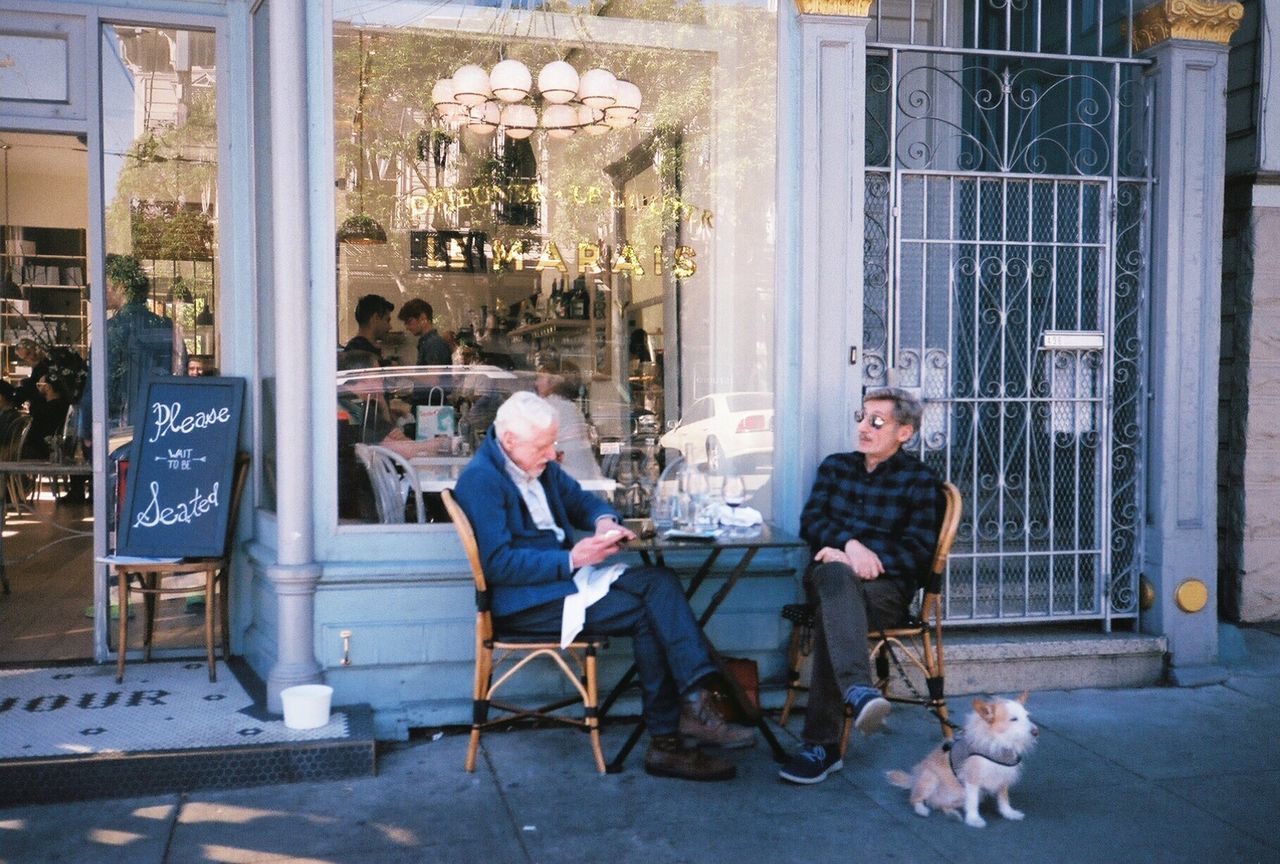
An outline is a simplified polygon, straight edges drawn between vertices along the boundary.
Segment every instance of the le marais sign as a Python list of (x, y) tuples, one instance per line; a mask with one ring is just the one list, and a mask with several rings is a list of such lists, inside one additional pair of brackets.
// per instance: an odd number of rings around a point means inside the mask
[[(498, 205), (536, 205), (547, 199), (569, 208), (599, 206), (660, 214), (663, 219), (675, 219), (704, 232), (714, 229), (713, 212), (672, 195), (627, 195), (598, 186), (548, 190), (538, 183), (507, 183), (458, 188), (446, 186), (408, 196), (408, 217), (416, 222), (435, 209), (458, 212), (471, 208)], [(410, 268), (418, 271), (491, 272), (554, 269), (564, 275), (570, 275), (569, 263), (557, 242), (491, 239), (479, 231), (410, 230)], [(675, 278), (688, 279), (697, 272), (696, 252), (692, 246), (680, 245), (669, 251), (655, 244), (649, 250), (640, 244), (624, 242), (615, 248), (586, 240), (576, 244), (576, 272), (586, 274), (610, 273), (638, 278), (662, 274), (669, 268)]]
[[(550, 241), (540, 244), (522, 240), (504, 241), (496, 238), (490, 241), (482, 231), (438, 231), (410, 230), (410, 269), (420, 271), (440, 270), (471, 273), (492, 272), (554, 269), (567, 277), (571, 268), (556, 242)], [(578, 242), (576, 250), (576, 271), (583, 274), (597, 274), (607, 271), (616, 275), (623, 274), (638, 278), (650, 273), (660, 276), (668, 264), (668, 257), (660, 245), (653, 245), (650, 258), (632, 244), (621, 244), (615, 252), (610, 246), (592, 242)], [(691, 246), (675, 246), (669, 263), (674, 278), (688, 279), (697, 272), (696, 252)]]

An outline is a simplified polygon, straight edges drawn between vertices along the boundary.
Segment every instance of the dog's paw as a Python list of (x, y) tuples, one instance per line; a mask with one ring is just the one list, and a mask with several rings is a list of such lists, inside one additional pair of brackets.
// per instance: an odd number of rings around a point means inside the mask
[(926, 817), (930, 815), (930, 808), (922, 802), (920, 802), (913, 805), (914, 810), (919, 816)]
[(1024, 819), (1025, 815), (1023, 812), (1011, 807), (1007, 807), (1000, 810), (1002, 817), (1009, 820), (1019, 821)]
[(975, 815), (966, 815), (965, 820), (965, 824), (977, 828), (981, 828), (986, 826), (986, 821), (978, 815), (974, 814)]

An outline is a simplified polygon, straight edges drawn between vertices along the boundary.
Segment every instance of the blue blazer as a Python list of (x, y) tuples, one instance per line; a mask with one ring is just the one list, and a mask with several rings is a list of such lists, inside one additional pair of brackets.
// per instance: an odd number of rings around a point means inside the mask
[(585, 491), (557, 462), (549, 462), (539, 479), (545, 491), (549, 507), (557, 525), (565, 530), (565, 541), (557, 541), (554, 531), (537, 528), (519, 491), (506, 470), (506, 458), (492, 428), (459, 478), (453, 495), (471, 521), (487, 582), (492, 594), (492, 612), (499, 617), (557, 600), (576, 592), (569, 563), (573, 529), (593, 532), (596, 520), (604, 516), (619, 517), (603, 500)]

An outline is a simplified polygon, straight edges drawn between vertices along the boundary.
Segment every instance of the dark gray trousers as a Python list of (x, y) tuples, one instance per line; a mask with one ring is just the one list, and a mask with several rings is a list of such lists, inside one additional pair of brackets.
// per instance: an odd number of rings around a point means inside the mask
[(905, 581), (883, 576), (870, 582), (858, 578), (851, 568), (842, 563), (813, 563), (805, 575), (805, 587), (810, 602), (816, 604), (811, 676), (803, 737), (806, 744), (830, 744), (839, 740), (844, 718), (844, 694), (854, 685), (872, 686), (868, 637), (870, 628), (887, 628), (899, 624), (905, 616), (913, 591)]

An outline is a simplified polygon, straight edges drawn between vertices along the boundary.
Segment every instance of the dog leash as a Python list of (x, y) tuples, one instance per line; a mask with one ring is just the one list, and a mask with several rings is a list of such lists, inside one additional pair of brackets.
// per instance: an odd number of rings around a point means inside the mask
[(882, 645), (881, 650), (886, 651), (898, 674), (899, 679), (903, 682), (914, 698), (921, 704), (942, 723), (954, 732), (962, 731), (962, 727), (943, 716), (939, 710), (925, 697), (914, 686), (897, 656), (893, 648), (893, 644), (887, 637), (882, 628), (878, 633)]

